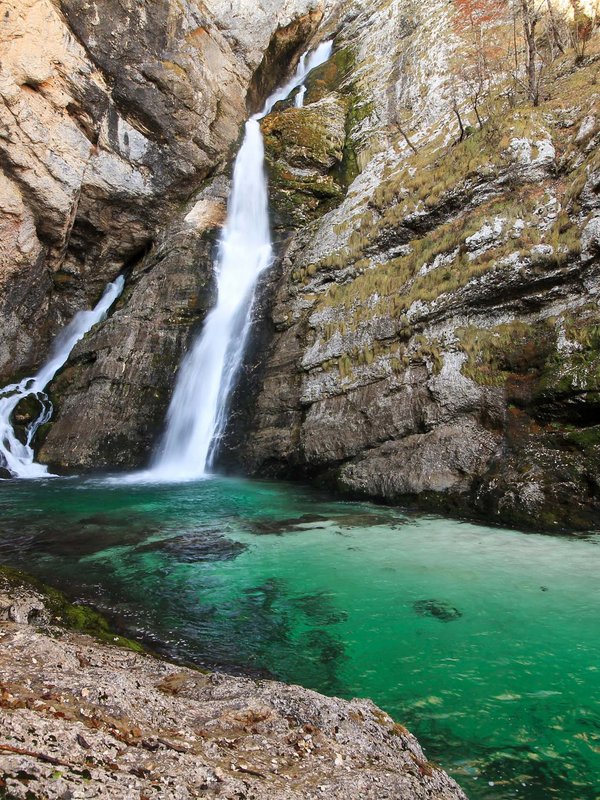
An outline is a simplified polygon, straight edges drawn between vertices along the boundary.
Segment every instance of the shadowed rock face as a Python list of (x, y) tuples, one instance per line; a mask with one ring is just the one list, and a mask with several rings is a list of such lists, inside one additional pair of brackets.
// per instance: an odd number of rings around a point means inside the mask
[(278, 29), (277, 35), (272, 38), (251, 81), (246, 98), (248, 110), (251, 114), (260, 111), (263, 102), (280, 83), (282, 75), (289, 74), (298, 61), (298, 42), (303, 42), (307, 45), (323, 17), (323, 4), (310, 9), (306, 14), (296, 18), (286, 26)]
[[(231, 453), (223, 453), (223, 464), (240, 463), (253, 474), (311, 476), (349, 494), (485, 517), (520, 526), (567, 530), (597, 527), (600, 521), (600, 429), (597, 424), (600, 359), (598, 294), (600, 279), (597, 221), (600, 210), (600, 112), (594, 74), (596, 56), (575, 71), (571, 62), (559, 63), (550, 98), (540, 114), (525, 104), (461, 142), (453, 121), (451, 75), (457, 45), (449, 5), (430, 1), (425, 8), (393, 2), (334, 14), (324, 25), (338, 32), (333, 59), (313, 75), (305, 109), (284, 109), (264, 122), (275, 225), (294, 232), (282, 257), (268, 317), (272, 345), (249, 364), (248, 375), (260, 374), (245, 437), (231, 437)], [(343, 139), (335, 138), (335, 114), (316, 125), (322, 137), (310, 135), (319, 109), (346, 108)], [(347, 192), (340, 180), (342, 159), (350, 169)], [(339, 189), (323, 201), (332, 180)]]
[[(113, 315), (80, 343), (68, 364), (51, 386), (51, 397), (55, 407), (53, 423), (49, 426), (39, 456), (56, 469), (83, 467), (91, 470), (114, 467), (135, 467), (147, 462), (161, 427), (182, 352), (213, 300), (211, 271), (213, 240), (212, 235), (199, 236), (196, 230), (184, 229), (176, 231), (170, 229), (158, 240), (150, 255), (136, 265), (129, 278), (125, 295)], [(209, 200), (216, 214), (223, 214), (222, 200)]]
[[(251, 72), (242, 55), (234, 54), (228, 41), (198, 4), (159, 0), (141, 11), (138, 3), (66, 3), (32, 2), (8, 2), (2, 20), (3, 53), (0, 115), (7, 132), (0, 144), (0, 153), (4, 176), (0, 196), (0, 218), (13, 235), (3, 245), (0, 273), (7, 319), (0, 356), (0, 377), (30, 368), (42, 358), (49, 338), (77, 309), (89, 306), (100, 294), (105, 283), (145, 250), (180, 202), (227, 158), (244, 114), (245, 91)], [(30, 287), (27, 293), (18, 288), (21, 282)]]

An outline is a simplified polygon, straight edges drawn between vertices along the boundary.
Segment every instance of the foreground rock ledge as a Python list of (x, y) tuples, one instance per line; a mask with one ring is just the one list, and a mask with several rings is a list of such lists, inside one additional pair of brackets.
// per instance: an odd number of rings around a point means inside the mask
[(55, 627), (44, 608), (44, 595), (35, 591), (14, 591), (0, 582), (0, 796), (10, 798), (136, 798), (256, 798), (340, 798), (467, 799), (455, 782), (426, 759), (416, 739), (368, 700), (346, 701), (330, 698), (299, 687), (194, 671)]

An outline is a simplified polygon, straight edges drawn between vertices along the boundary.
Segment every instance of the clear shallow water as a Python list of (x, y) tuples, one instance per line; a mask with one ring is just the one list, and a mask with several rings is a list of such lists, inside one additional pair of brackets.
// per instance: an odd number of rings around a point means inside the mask
[(417, 734), (429, 757), (451, 771), (472, 798), (549, 798), (592, 800), (600, 795), (600, 538), (562, 538), (495, 529), (433, 517), (417, 517), (367, 504), (334, 502), (306, 488), (282, 484), (218, 479), (180, 485), (112, 485), (74, 480), (0, 483), (0, 561), (28, 570), (69, 593), (111, 612), (124, 629), (181, 658), (269, 672), (278, 678), (342, 696), (368, 696)]

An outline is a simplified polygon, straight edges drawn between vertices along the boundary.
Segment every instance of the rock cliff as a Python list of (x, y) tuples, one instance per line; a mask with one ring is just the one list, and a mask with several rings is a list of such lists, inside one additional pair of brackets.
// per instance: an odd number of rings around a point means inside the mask
[[(66, 631), (57, 621), (57, 594), (46, 595), (0, 576), (0, 721), (0, 794), (12, 798), (82, 798), (91, 796), (118, 800), (252, 797), (273, 800), (403, 797), (407, 800), (466, 800), (462, 790), (439, 768), (427, 761), (415, 737), (367, 700), (342, 701), (298, 687), (196, 671), (171, 664), (133, 650), (100, 643), (88, 636)], [(62, 620), (83, 617), (88, 612), (81, 606), (65, 606), (59, 610)]]
[(600, 128), (597, 50), (578, 62), (572, 52), (554, 61), (540, 105), (532, 107), (501, 80), (481, 122), (466, 97), (457, 99), (463, 43), (455, 5), (388, 2), (329, 18), (337, 46), (332, 61), (314, 76), (306, 109), (285, 109), (264, 122), (276, 223), (293, 232), (284, 256), (270, 316), (273, 338), (263, 369), (250, 435), (234, 452), (252, 473), (310, 476), (351, 494), (471, 514), (517, 525), (567, 529), (597, 526), (600, 507), (598, 402), (599, 290)]
[[(0, 374), (9, 377), (39, 362), (59, 324), (98, 295), (104, 282), (125, 268), (127, 289), (110, 319), (83, 342), (51, 388), (57, 409), (39, 457), (59, 468), (133, 467), (144, 464), (159, 433), (181, 355), (212, 301), (212, 252), (228, 194), (227, 169), (245, 116), (285, 74), (311, 38), (334, 38), (334, 56), (310, 78), (304, 109), (281, 104), (263, 121), (278, 258), (257, 302), (255, 335), (234, 404), (222, 465), (256, 474), (308, 476), (351, 494), (477, 515), (516, 525), (574, 529), (598, 525), (600, 448), (598, 275), (600, 250), (598, 34), (580, 56), (562, 46), (546, 64), (539, 105), (533, 106), (498, 45), (484, 50), (491, 77), (478, 84), (473, 76), (472, 11), (466, 2), (387, 0), (316, 4), (301, 0), (240, 5), (234, 14), (227, 3), (159, 2), (148, 16), (123, 3), (48, 2), (7, 4), (2, 24), (8, 45), (1, 86), (8, 136), (0, 140), (3, 169), (3, 315), (6, 333), (0, 349)], [(503, 37), (514, 29), (506, 7), (493, 3), (483, 29)], [(539, 45), (549, 47), (550, 27)]]

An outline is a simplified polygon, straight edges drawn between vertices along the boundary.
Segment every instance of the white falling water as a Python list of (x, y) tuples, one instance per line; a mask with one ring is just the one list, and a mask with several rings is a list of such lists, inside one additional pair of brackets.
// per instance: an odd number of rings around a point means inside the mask
[(219, 245), (216, 270), (218, 296), (216, 304), (206, 318), (202, 332), (182, 362), (174, 392), (167, 415), (167, 426), (150, 471), (146, 476), (155, 479), (173, 481), (203, 477), (210, 467), (225, 425), (229, 399), (243, 356), (251, 324), (251, 314), (255, 289), (259, 276), (272, 262), (272, 249), (269, 224), (267, 185), (264, 167), (264, 146), (259, 121), (270, 112), (276, 103), (287, 98), (293, 90), (302, 85), (310, 71), (326, 61), (331, 54), (332, 42), (322, 43), (311, 55), (304, 54), (292, 79), (268, 98), (263, 109), (246, 123), (245, 137), (235, 162), (232, 187), (226, 222)]
[[(295, 106), (301, 108), (304, 104), (304, 99), (307, 89), (304, 83), (306, 76), (314, 69), (326, 62), (330, 57), (332, 50), (333, 41), (328, 41), (320, 44), (312, 54), (304, 54), (300, 61), (297, 72), (295, 77), (299, 78), (297, 85), (301, 86), (295, 98)], [(308, 56), (308, 62), (305, 61)]]
[[(103, 319), (112, 305), (121, 293), (124, 285), (124, 278), (120, 276), (113, 282), (108, 284), (98, 304), (91, 310), (78, 312), (71, 321), (55, 339), (50, 357), (35, 375), (0, 389), (0, 466), (4, 467), (14, 478), (36, 478), (50, 476), (46, 466), (35, 463), (32, 443), (37, 430), (52, 417), (52, 405), (45, 392), (47, 386), (67, 360), (74, 347), (93, 326)], [(15, 434), (12, 424), (12, 416), (18, 404), (27, 396), (36, 396), (40, 404), (40, 412), (37, 418), (28, 426), (25, 443), (21, 442)]]

